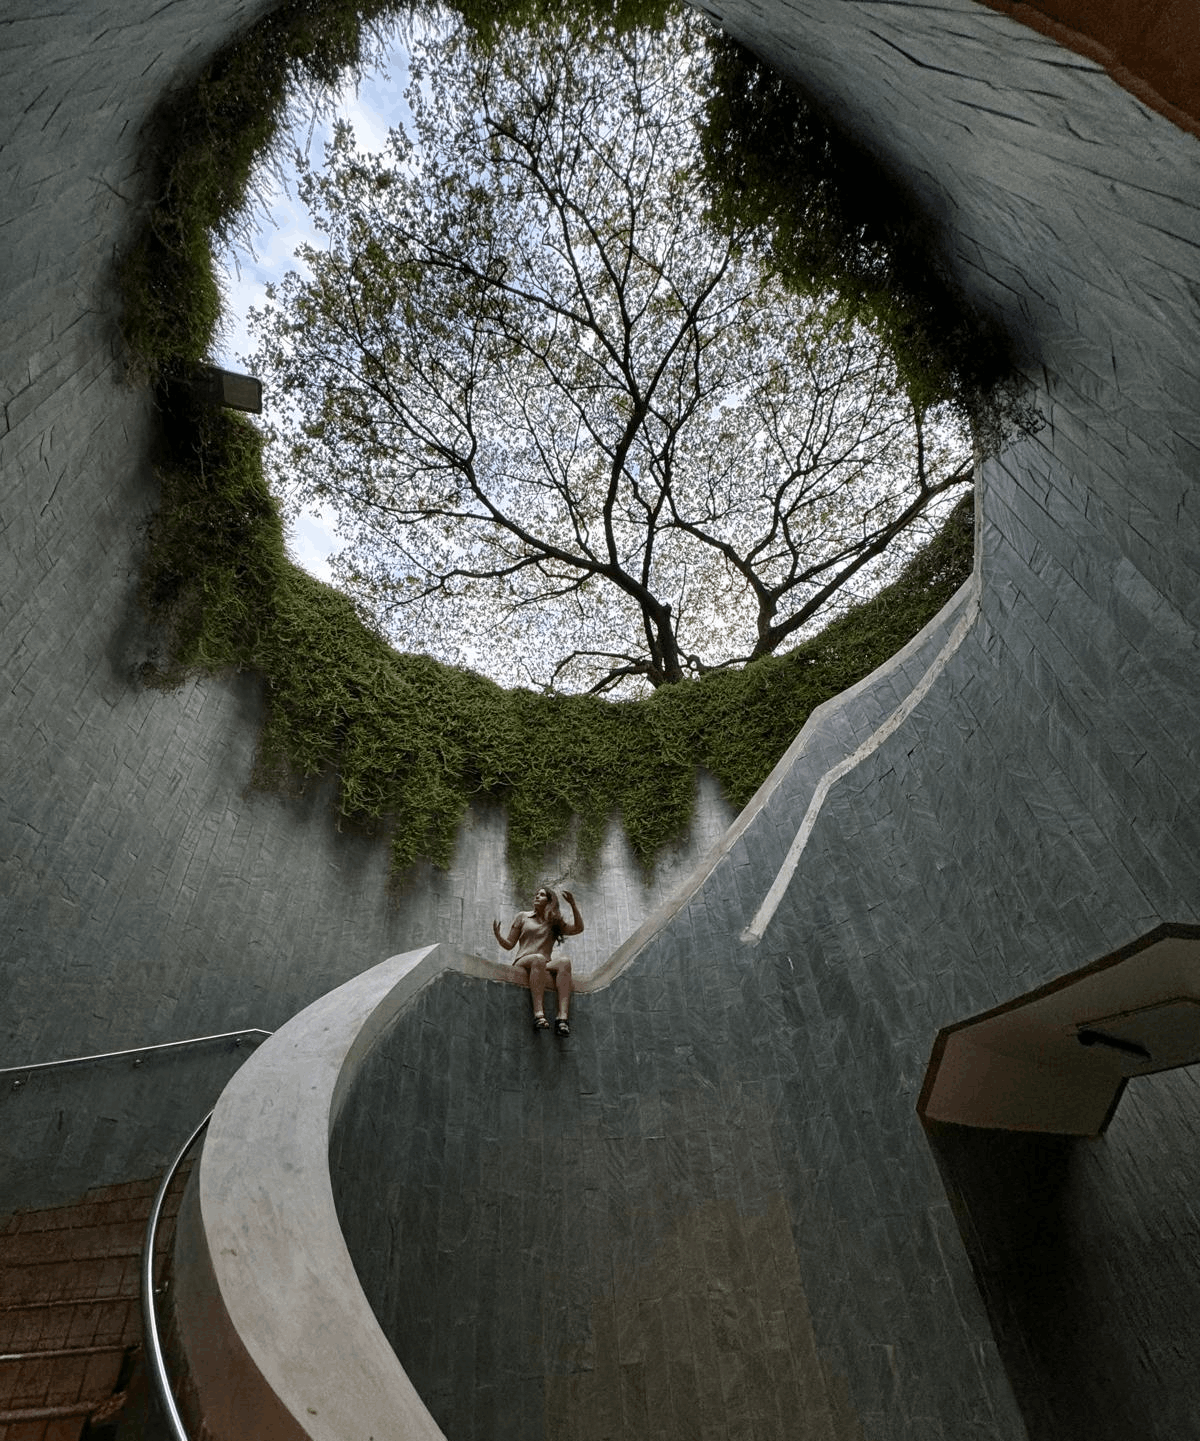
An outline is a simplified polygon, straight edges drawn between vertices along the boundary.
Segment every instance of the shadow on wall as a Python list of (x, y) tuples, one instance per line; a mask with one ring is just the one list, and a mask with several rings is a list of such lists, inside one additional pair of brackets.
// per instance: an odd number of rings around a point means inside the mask
[(1168, 1112), (1200, 1129), (1200, 1067), (1137, 1079), (1105, 1136), (1095, 1140), (927, 1123), (926, 1131), (988, 1311), (991, 1326), (1032, 1441), (1183, 1441), (1200, 1436), (1190, 1367), (1179, 1363), (1200, 1345), (1200, 1155), (1196, 1147), (1168, 1152), (1151, 1137), (1178, 1133), (1166, 1124)]

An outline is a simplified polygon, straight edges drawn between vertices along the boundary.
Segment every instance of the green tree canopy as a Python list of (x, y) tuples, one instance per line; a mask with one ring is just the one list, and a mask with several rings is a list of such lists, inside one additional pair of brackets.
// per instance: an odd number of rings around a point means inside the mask
[(260, 346), (254, 363), (282, 401), (274, 422), (274, 465), (286, 494), (333, 506), (347, 544), (335, 563), (339, 580), (398, 646), (473, 665), (498, 679), (574, 691), (656, 686), (760, 657), (793, 643), (895, 574), (934, 521), (939, 497), (970, 480), (967, 434), (946, 411), (927, 410), (900, 381), (888, 350), (830, 294), (798, 298), (762, 267), (736, 225), (710, 226), (703, 213), (698, 133), (708, 76), (703, 22), (680, 14), (659, 31), (607, 32), (597, 24), (586, 44), (552, 25), (479, 43), (462, 26), (425, 32), (411, 41), (410, 126), (393, 128), (383, 154), (361, 154), (349, 126), (339, 125), (320, 170), (302, 164), (301, 194), (324, 241), (299, 252), (306, 274), (289, 274), (253, 321)]

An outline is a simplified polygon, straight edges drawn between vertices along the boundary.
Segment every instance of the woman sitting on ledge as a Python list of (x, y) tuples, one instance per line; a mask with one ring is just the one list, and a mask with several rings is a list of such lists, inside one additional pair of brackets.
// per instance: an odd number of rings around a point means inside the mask
[(557, 1010), (554, 1028), (556, 1035), (569, 1036), (568, 1014), (571, 991), (571, 963), (569, 959), (552, 960), (552, 948), (566, 936), (581, 934), (584, 928), (582, 917), (572, 893), (564, 889), (561, 896), (571, 907), (572, 921), (564, 921), (556, 892), (544, 886), (536, 892), (532, 911), (518, 913), (505, 938), (496, 919), (492, 923), (497, 942), (508, 951), (519, 945), (518, 955), (512, 964), (526, 969), (533, 1008), (533, 1026), (535, 1031), (549, 1030), (550, 1026), (544, 1012), (544, 995), (549, 973), (557, 992)]

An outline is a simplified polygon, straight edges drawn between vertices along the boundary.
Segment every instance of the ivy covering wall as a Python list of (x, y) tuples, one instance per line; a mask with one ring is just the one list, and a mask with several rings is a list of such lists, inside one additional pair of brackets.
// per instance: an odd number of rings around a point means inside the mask
[[(500, 800), (509, 810), (509, 859), (519, 883), (535, 875), (546, 848), (575, 826), (583, 858), (596, 854), (609, 816), (618, 812), (635, 854), (648, 869), (661, 848), (687, 831), (699, 766), (714, 773), (735, 807), (747, 802), (816, 706), (869, 673), (929, 621), (971, 572), (973, 537), (971, 496), (961, 502), (934, 543), (915, 558), (897, 582), (793, 651), (626, 702), (506, 690), (473, 673), (393, 650), (361, 622), (350, 600), (297, 568), (286, 557), (280, 516), (263, 480), (260, 433), (240, 416), (204, 406), (185, 382), (209, 348), (221, 309), (212, 256), (213, 237), (228, 236), (249, 200), (252, 164), (277, 141), (297, 96), (335, 83), (365, 61), (378, 25), (397, 15), (395, 4), (298, 3), (292, 0), (218, 54), (199, 78), (162, 108), (149, 141), (160, 166), (157, 203), (124, 261), (125, 334), (134, 358), (155, 381), (162, 405), (161, 507), (152, 527), (141, 596), (168, 633), (171, 661), (144, 674), (153, 684), (171, 684), (196, 671), (251, 670), (262, 676), (268, 707), (255, 778), (260, 785), (294, 788), (311, 776), (336, 771), (344, 816), (388, 829), (397, 869), (424, 857), (447, 866), (464, 809), (476, 795)], [(468, 17), (483, 27), (520, 16), (518, 8), (480, 8)], [(645, 23), (658, 8), (639, 5), (615, 12), (615, 23)]]

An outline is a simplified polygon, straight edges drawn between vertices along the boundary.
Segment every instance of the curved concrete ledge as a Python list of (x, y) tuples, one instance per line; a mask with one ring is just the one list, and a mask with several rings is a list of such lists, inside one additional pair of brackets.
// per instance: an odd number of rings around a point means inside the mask
[(436, 945), (391, 958), (324, 996), (289, 1022), (242, 1067), (219, 1101), (180, 1218), (175, 1255), (175, 1327), (188, 1374), (185, 1405), (197, 1430), (215, 1441), (307, 1437), (315, 1441), (431, 1441), (442, 1436), (385, 1338), (364, 1296), (338, 1222), (329, 1176), (329, 1133), (357, 1068), (377, 1037), (426, 986), (449, 968), (500, 982), (514, 980), (502, 967)]
[[(675, 890), (600, 967), (576, 983), (578, 992), (595, 992), (610, 984), (697, 893), (775, 799), (785, 800), (789, 814), (802, 817), (791, 845), (741, 939), (749, 945), (759, 942), (791, 879), (823, 805), (833, 786), (870, 756), (900, 726), (937, 681), (979, 617), (981, 584), (978, 560), (973, 574), (933, 619), (899, 651), (856, 684), (815, 708), (790, 746), (724, 835)], [(882, 705), (869, 702), (886, 697)]]

